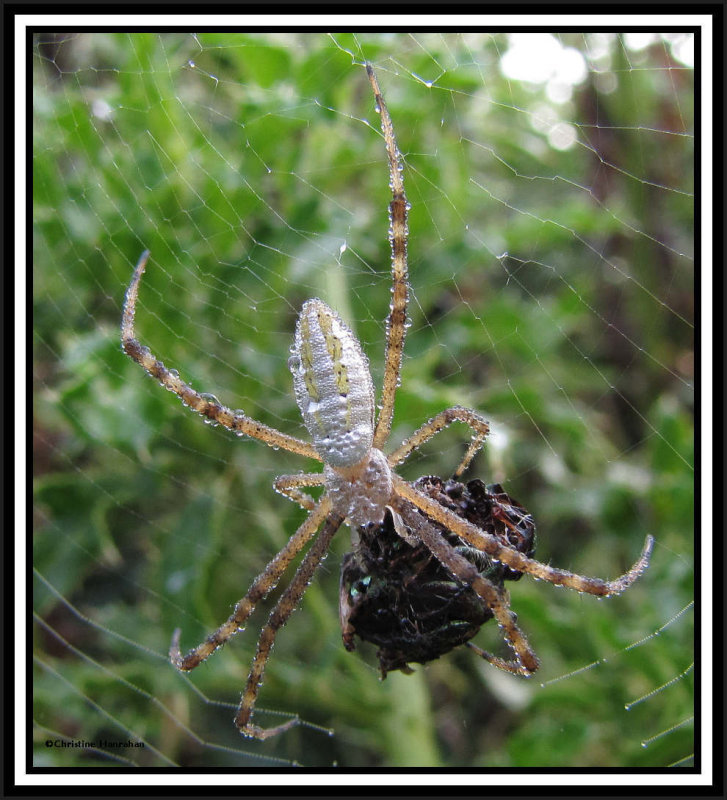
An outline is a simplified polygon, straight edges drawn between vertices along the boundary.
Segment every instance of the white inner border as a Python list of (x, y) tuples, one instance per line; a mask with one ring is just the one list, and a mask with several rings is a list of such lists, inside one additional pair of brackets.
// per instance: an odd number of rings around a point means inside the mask
[[(619, 27), (627, 30), (640, 25), (658, 31), (668, 27), (701, 27), (701, 71), (702, 222), (701, 301), (701, 418), (702, 430), (701, 491), (702, 527), (701, 536), (702, 619), (701, 662), (702, 702), (701, 713), (702, 773), (689, 775), (677, 768), (665, 774), (619, 774), (614, 772), (571, 774), (529, 772), (468, 774), (420, 772), (331, 774), (297, 771), (241, 774), (175, 774), (173, 768), (161, 774), (87, 774), (79, 773), (27, 774), (26, 768), (28, 736), (27, 699), (27, 632), (26, 491), (26, 428), (19, 424), (15, 429), (15, 546), (15, 690), (14, 782), (19, 786), (199, 786), (285, 786), (290, 787), (351, 785), (355, 775), (355, 786), (538, 786), (707, 786), (713, 783), (712, 631), (713, 497), (713, 404), (713, 246), (712, 123), (713, 24), (710, 16), (682, 14), (621, 15), (527, 15), (522, 18), (514, 15), (387, 15), (387, 30), (398, 26), (415, 27), (503, 28), (515, 31), (520, 27)], [(30, 155), (26, 149), (26, 89), (27, 73), (26, 28), (42, 27), (64, 29), (83, 26), (154, 27), (239, 28), (248, 30), (254, 26), (283, 30), (298, 26), (335, 29), (381, 25), (381, 15), (289, 15), (284, 17), (259, 15), (112, 15), (47, 14), (43, 15), (17, 15), (14, 20), (15, 40), (15, 265), (27, 265), (26, 238), (26, 166)], [(26, 331), (27, 270), (16, 269), (15, 308), (15, 396), (20, 408), (25, 408), (28, 369)]]

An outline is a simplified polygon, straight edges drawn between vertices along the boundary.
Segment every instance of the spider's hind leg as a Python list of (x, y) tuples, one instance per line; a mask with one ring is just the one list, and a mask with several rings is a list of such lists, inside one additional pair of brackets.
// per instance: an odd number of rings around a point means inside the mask
[(399, 383), (406, 330), (406, 320), (409, 290), (407, 261), (408, 215), (409, 205), (404, 191), (403, 174), (403, 164), (396, 140), (393, 123), (371, 64), (367, 62), (365, 66), (374, 95), (384, 137), (389, 165), (392, 199), (389, 204), (390, 223), (389, 236), (391, 248), (391, 268), (392, 282), (390, 312), (387, 320), (385, 362), (380, 410), (376, 424), (373, 447), (382, 448), (389, 436), (392, 423), (396, 390)]
[(146, 249), (140, 257), (127, 290), (123, 310), (121, 329), (121, 338), (123, 351), (164, 387), (178, 396), (185, 406), (212, 421), (232, 431), (263, 441), (269, 446), (286, 450), (320, 461), (320, 456), (311, 444), (279, 431), (249, 417), (242, 410), (232, 410), (218, 401), (213, 395), (199, 393), (183, 380), (177, 371), (168, 368), (150, 350), (136, 339), (135, 328), (135, 315), (140, 283), (151, 253)]

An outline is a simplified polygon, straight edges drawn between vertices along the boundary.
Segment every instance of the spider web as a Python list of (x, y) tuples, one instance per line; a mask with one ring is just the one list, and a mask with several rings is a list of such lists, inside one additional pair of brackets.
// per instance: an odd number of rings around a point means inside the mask
[[(694, 129), (693, 36), (669, 34), (314, 34), (38, 34), (33, 45), (34, 129), (34, 762), (35, 766), (333, 767), (694, 767), (693, 685)], [(411, 320), (391, 442), (397, 442), (442, 408), (458, 403), (481, 410), (493, 433), (467, 476), (501, 483), (537, 520), (539, 560), (588, 575), (615, 578), (635, 560), (647, 532), (657, 537), (651, 566), (625, 595), (601, 602), (525, 578), (510, 587), (513, 607), (543, 666), (531, 682), (499, 673), (463, 648), (407, 676), (395, 672), (380, 683), (372, 648), (349, 654), (342, 647), (337, 613), (339, 561), (349, 545), (345, 530), (275, 645), (256, 713), (264, 726), (298, 713), (304, 724), (265, 744), (242, 740), (231, 722), (269, 601), (234, 640), (188, 677), (177, 674), (165, 659), (172, 632), (179, 625), (185, 649), (216, 627), (305, 515), (271, 490), (274, 476), (308, 468), (301, 459), (200, 423), (120, 352), (120, 304), (134, 264), (144, 248), (152, 250), (137, 312), (138, 338), (197, 388), (283, 431), (307, 438), (293, 400), (287, 361), (296, 312), (308, 297), (320, 296), (351, 322), (371, 360), (374, 381), (380, 387), (389, 287), (387, 228), (388, 174), (363, 59), (373, 61), (397, 131), (410, 204)], [(456, 424), (410, 458), (402, 475), (451, 474), (469, 438)], [(484, 627), (475, 641), (502, 650), (497, 630)]]

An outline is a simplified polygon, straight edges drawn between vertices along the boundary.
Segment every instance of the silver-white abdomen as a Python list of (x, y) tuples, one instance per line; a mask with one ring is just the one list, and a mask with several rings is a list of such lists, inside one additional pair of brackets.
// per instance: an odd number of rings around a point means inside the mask
[(297, 321), (295, 339), (289, 364), (293, 377), (296, 400), (316, 449), (325, 463), (333, 467), (349, 467), (359, 463), (371, 448), (373, 441), (374, 417), (374, 391), (367, 358), (354, 334), (335, 312), (321, 300), (313, 299), (304, 303)]

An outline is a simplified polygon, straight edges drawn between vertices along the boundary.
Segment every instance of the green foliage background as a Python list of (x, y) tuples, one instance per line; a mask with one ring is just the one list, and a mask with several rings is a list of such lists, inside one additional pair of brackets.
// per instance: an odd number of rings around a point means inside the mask
[[(636, 54), (615, 40), (608, 68), (591, 70), (560, 114), (576, 124), (580, 145), (563, 152), (550, 148), (536, 124), (549, 107), (542, 87), (503, 78), (497, 61), (508, 45), (506, 35), (246, 35), (241, 34), (44, 34), (35, 44), (33, 99), (34, 551), (36, 765), (116, 767), (118, 761), (92, 749), (47, 749), (49, 734), (77, 739), (144, 740), (148, 747), (122, 756), (141, 766), (268, 766), (270, 756), (311, 766), (634, 767), (692, 763), (692, 674), (627, 712), (623, 706), (687, 671), (693, 655), (691, 610), (639, 647), (623, 649), (658, 630), (690, 602), (693, 590), (693, 245), (693, 74), (673, 60), (663, 40)], [(185, 648), (214, 628), (304, 516), (271, 489), (273, 476), (311, 467), (294, 457), (204, 426), (121, 354), (118, 337), (121, 303), (135, 261), (145, 247), (153, 252), (137, 313), (140, 339), (195, 386), (287, 432), (303, 436), (286, 363), (296, 311), (307, 297), (319, 294), (353, 322), (380, 382), (388, 288), (387, 173), (376, 113), (361, 61), (373, 61), (396, 126), (411, 205), (411, 324), (393, 437), (396, 442), (443, 407), (458, 403), (480, 409), (492, 422), (493, 436), (471, 474), (501, 483), (536, 516), (541, 560), (588, 574), (616, 577), (634, 561), (647, 531), (658, 539), (651, 569), (625, 596), (602, 603), (525, 579), (512, 586), (513, 607), (543, 663), (543, 682), (607, 657), (597, 668), (545, 686), (499, 674), (464, 649), (405, 676), (397, 673), (380, 683), (370, 648), (349, 655), (341, 646), (337, 615), (338, 563), (347, 546), (345, 531), (276, 645), (260, 700), (260, 723), (274, 722), (261, 709), (279, 709), (334, 733), (303, 727), (263, 744), (242, 741), (230, 722), (269, 602), (240, 636), (187, 679), (176, 674), (164, 659), (173, 628), (181, 626)], [(403, 468), (403, 475), (450, 474), (468, 437), (455, 425)], [(588, 55), (587, 37), (567, 33), (559, 41)], [(477, 641), (497, 648), (497, 630), (483, 629)], [(641, 742), (687, 720), (686, 724), (642, 748)]]

